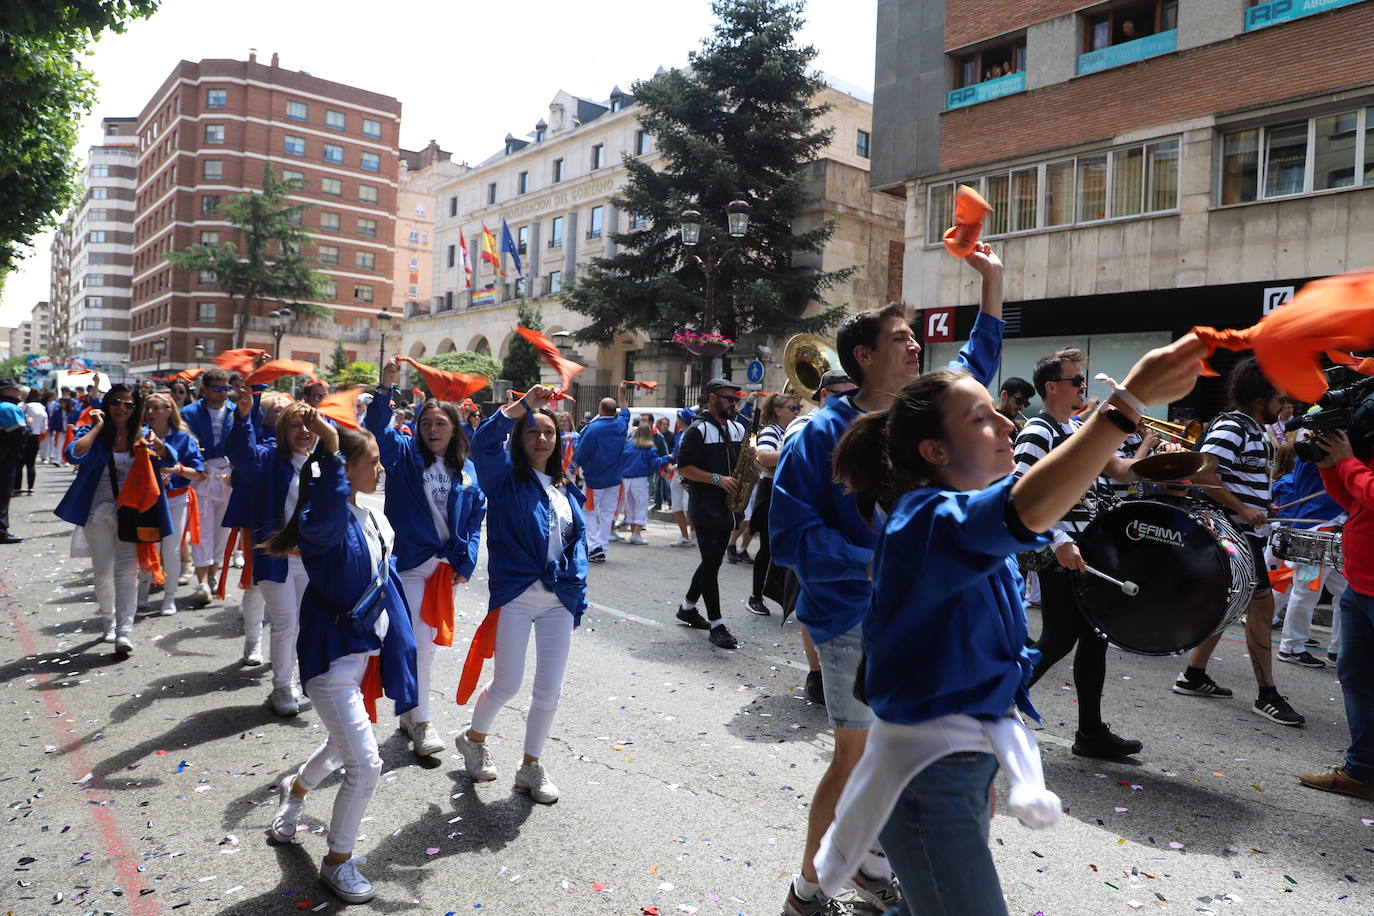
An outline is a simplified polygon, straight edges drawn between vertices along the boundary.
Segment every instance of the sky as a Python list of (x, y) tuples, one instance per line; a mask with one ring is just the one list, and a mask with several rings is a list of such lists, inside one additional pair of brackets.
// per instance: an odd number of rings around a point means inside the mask
[[(105, 33), (85, 61), (99, 83), (97, 103), (82, 124), (80, 153), (99, 141), (101, 116), (135, 116), (180, 59), (245, 58), (253, 47), (264, 64), (277, 52), (282, 67), (396, 97), (402, 102), (401, 147), (420, 150), (433, 138), (458, 161), (479, 162), (499, 149), (507, 132), (522, 136), (541, 118), (558, 89), (602, 101), (616, 84), (628, 92), (633, 81), (651, 76), (659, 66), (681, 66), (709, 32), (714, 19), (709, 0), (481, 0), (413, 0), (399, 5), (343, 0), (321, 3), (294, 0), (165, 0), (150, 19), (134, 22), (123, 34)], [(877, 0), (808, 0), (801, 41), (817, 48), (816, 67), (827, 75), (872, 92)], [(0, 298), (0, 326), (11, 327), (28, 318), (34, 303), (48, 298), (50, 232), (33, 239), (34, 253), (6, 279)]]

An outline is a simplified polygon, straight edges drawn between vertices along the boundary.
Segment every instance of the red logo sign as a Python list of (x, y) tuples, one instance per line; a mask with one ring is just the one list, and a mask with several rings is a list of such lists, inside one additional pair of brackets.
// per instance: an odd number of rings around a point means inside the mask
[(953, 308), (927, 310), (925, 314), (925, 329), (924, 338), (926, 343), (948, 342), (954, 339), (955, 322)]

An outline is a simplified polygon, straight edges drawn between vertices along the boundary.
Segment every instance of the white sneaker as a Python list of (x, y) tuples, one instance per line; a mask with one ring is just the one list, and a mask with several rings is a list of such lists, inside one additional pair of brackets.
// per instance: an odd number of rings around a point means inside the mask
[(640, 534), (634, 534), (628, 542), (632, 545), (647, 545), (649, 542)]
[(355, 859), (351, 858), (337, 865), (331, 866), (322, 861), (320, 873), (321, 881), (338, 897), (348, 903), (367, 903), (375, 897), (375, 891), (372, 884), (358, 870)]
[(129, 637), (116, 637), (114, 641), (115, 643), (114, 650), (115, 654), (121, 657), (127, 657), (133, 653), (133, 646)]
[(458, 735), (455, 741), (457, 749), (463, 756), (466, 771), (474, 781), (491, 781), (497, 777), (497, 772), (485, 741), (477, 742), (470, 739), (466, 729)]
[(515, 790), (527, 792), (533, 801), (542, 804), (553, 804), (559, 800), (559, 790), (549, 779), (541, 763), (537, 761), (532, 763), (523, 765), (518, 769), (515, 778)]
[(181, 586), (189, 585), (191, 581), (191, 573), (188, 572), (181, 575), (178, 580), (178, 585)]
[(206, 606), (211, 602), (213, 597), (208, 583), (199, 583), (193, 590), (190, 597), (190, 602), (193, 607), (202, 608)]
[(613, 529), (610, 536), (610, 541), (620, 542), (624, 542), (626, 539), (619, 534)]
[(163, 606), (160, 610), (160, 616), (166, 617), (175, 615), (177, 612), (176, 604), (172, 603)]
[(100, 640), (101, 642), (110, 643), (114, 642), (116, 638), (116, 630), (113, 622), (110, 622), (102, 635)]
[(413, 721), (412, 714), (408, 712), (400, 716), (400, 727), (406, 732), (412, 743), (415, 754), (421, 757), (433, 756), (443, 750), (445, 746), (438, 735), (437, 731), (430, 722), (417, 723)]
[(244, 560), (242, 551), (235, 551), (232, 556), (231, 561), (232, 568), (242, 568), (244, 565)]
[(269, 827), (269, 835), (272, 840), (279, 843), (291, 843), (295, 841), (299, 820), (303, 813), (305, 800), (294, 795), (291, 791), (297, 778), (294, 773), (281, 778), (277, 788), (279, 799), (278, 808)]
[(292, 686), (274, 688), (271, 692), (269, 698), (270, 704), (277, 715), (285, 717), (298, 715), (299, 708), (296, 696)]
[(250, 643), (246, 641), (244, 647), (242, 658), (242, 664), (246, 666), (253, 667), (262, 665), (264, 661), (260, 645), (259, 643)]

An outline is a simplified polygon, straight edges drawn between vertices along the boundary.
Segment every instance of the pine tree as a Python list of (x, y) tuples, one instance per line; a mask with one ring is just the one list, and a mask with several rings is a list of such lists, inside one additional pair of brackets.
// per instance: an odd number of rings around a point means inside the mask
[[(527, 390), (540, 382), (541, 372), (541, 360), (533, 345), (517, 334), (511, 341), (508, 354), (502, 364), (502, 377), (511, 382), (512, 386), (518, 390)], [(542, 313), (538, 306), (522, 301), (517, 310), (519, 324), (533, 330), (543, 331)]]
[[(658, 172), (636, 158), (626, 158), (629, 180), (615, 204), (625, 214), (644, 218), (644, 226), (612, 235), (620, 251), (615, 257), (593, 260), (563, 298), (568, 307), (592, 319), (576, 336), (579, 340), (605, 343), (621, 331), (691, 329), (719, 332), (732, 339), (749, 332), (778, 335), (804, 331), (825, 332), (846, 314), (845, 304), (825, 305), (824, 293), (859, 268), (825, 272), (795, 264), (814, 259), (835, 228), (831, 222), (794, 234), (794, 223), (805, 203), (803, 166), (816, 158), (831, 136), (815, 124), (827, 107), (812, 101), (824, 84), (808, 72), (816, 50), (796, 43), (803, 3), (778, 0), (715, 0), (717, 25), (684, 69), (668, 71), (633, 86), (643, 128), (648, 130), (664, 160)], [(678, 231), (680, 213), (691, 208), (703, 214), (702, 246), (714, 235), (725, 249), (732, 244), (725, 227), (726, 206), (737, 198), (752, 205), (750, 228), (735, 255), (724, 259), (717, 274), (713, 328), (703, 327), (705, 277), (682, 246)], [(817, 315), (803, 314), (812, 301), (824, 303)]]
[(336, 380), (340, 378), (348, 368), (350, 361), (342, 341), (337, 341), (331, 358), (331, 362), (326, 376), (333, 386), (339, 384)]

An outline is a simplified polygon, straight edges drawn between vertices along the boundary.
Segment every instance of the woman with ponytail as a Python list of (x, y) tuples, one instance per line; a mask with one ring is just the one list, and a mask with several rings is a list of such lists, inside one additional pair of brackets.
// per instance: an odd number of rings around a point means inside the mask
[[(114, 652), (122, 658), (133, 652), (131, 637), (137, 602), (139, 560), (138, 543), (120, 539), (117, 502), (121, 502), (126, 482), (143, 477), (137, 463), (152, 454), (153, 470), (174, 465), (180, 458), (173, 448), (141, 424), (142, 402), (136, 389), (117, 383), (105, 395), (102, 408), (89, 412), (90, 425), (77, 430), (63, 457), (77, 467), (77, 474), (54, 513), (60, 518), (82, 528), (94, 569), (96, 599), (104, 622), (103, 641), (114, 643)], [(153, 484), (158, 489), (149, 514), (163, 539), (173, 531), (166, 495), (157, 483), (155, 472)]]
[(562, 463), (557, 417), (548, 407), (555, 392), (551, 386), (535, 385), (520, 401), (497, 410), (476, 432), (471, 443), (478, 476), (491, 501), (488, 528), (489, 611), (471, 644), (460, 682), (457, 703), (466, 704), (477, 683), (483, 658), (494, 656), (493, 674), (476, 703), (470, 728), (455, 739), (468, 773), (476, 781), (494, 780), (497, 774), (485, 740), (501, 707), (520, 690), (531, 628), (535, 637), (536, 667), (525, 733), (523, 761), (515, 776), (515, 788), (542, 804), (553, 804), (560, 796), (540, 760), (559, 700), (572, 635), (586, 607), (587, 544), (581, 492), (568, 482)]
[[(301, 601), (297, 650), (304, 688), (329, 737), (297, 771), (284, 777), (278, 785), (279, 806), (269, 829), (270, 838), (279, 843), (295, 843), (307, 794), (338, 769), (345, 771), (333, 807), (327, 838), (329, 850), (321, 863), (321, 880), (344, 902), (369, 902), (376, 893), (352, 858), (360, 823), (379, 782), (382, 766), (374, 731), (377, 698), (383, 693), (394, 700), (398, 714), (408, 712), (416, 703), (415, 643), (393, 553), (393, 532), (383, 516), (357, 504), (357, 494), (375, 494), (382, 472), (378, 446), (371, 432), (333, 427), (315, 408), (301, 407), (304, 430), (318, 437), (319, 445), (300, 469), (297, 500), (285, 526), (266, 543), (267, 553), (282, 559), (297, 554), (308, 575), (308, 586)], [(288, 410), (278, 424), (287, 423)]]
[(451, 646), (454, 629), (454, 587), (469, 580), (477, 561), (486, 500), (477, 483), (476, 469), (468, 459), (469, 442), (459, 429), (461, 421), (455, 404), (430, 398), (419, 411), (415, 436), (402, 431), (393, 424), (392, 398), (401, 362), (395, 358), (384, 366), (378, 387), (365, 415), (365, 426), (376, 438), (387, 477), (385, 514), (396, 532), (397, 563), (416, 639), (418, 694), (417, 708), (401, 717), (400, 725), (410, 739), (415, 755), (422, 757), (437, 755), (445, 746), (431, 722), (429, 697), (432, 668), (438, 646)]
[[(179, 409), (167, 392), (154, 392), (144, 398), (144, 419), (148, 427), (175, 451), (179, 460), (170, 467), (163, 468), (161, 476), (166, 487), (172, 530), (162, 541), (160, 548), (161, 563), (165, 576), (160, 614), (168, 617), (176, 613), (176, 592), (183, 565), (182, 544), (188, 517), (188, 497), (191, 481), (205, 479), (203, 459), (199, 447), (181, 419)], [(151, 573), (140, 571), (137, 606), (141, 609), (148, 605), (152, 578)]]
[(872, 561), (873, 594), (862, 629), (866, 660), (860, 685), (877, 719), (814, 862), (824, 891), (838, 892), (878, 838), (900, 882), (906, 904), (913, 912), (947, 913), (953, 900), (962, 914), (1006, 914), (1005, 905), (987, 843), (993, 778), (1001, 762), (1011, 782), (1010, 808), (1027, 826), (1047, 826), (1059, 818), (1058, 799), (1046, 790), (1033, 737), (1015, 716), (1015, 708), (1038, 719), (1026, 690), (1038, 652), (1025, 646), (1027, 623), (1015, 553), (1050, 543), (1044, 532), (1078, 500), (1139, 420), (1138, 405), (1167, 403), (1192, 389), (1206, 348), (1191, 335), (1145, 355), (1118, 390), (1076, 435), (1018, 479), (1012, 478), (1011, 421), (999, 413), (986, 388), (963, 371), (929, 372), (908, 383), (888, 409), (865, 414), (850, 426), (834, 454), (835, 477), (853, 491), (861, 514), (882, 528)]

